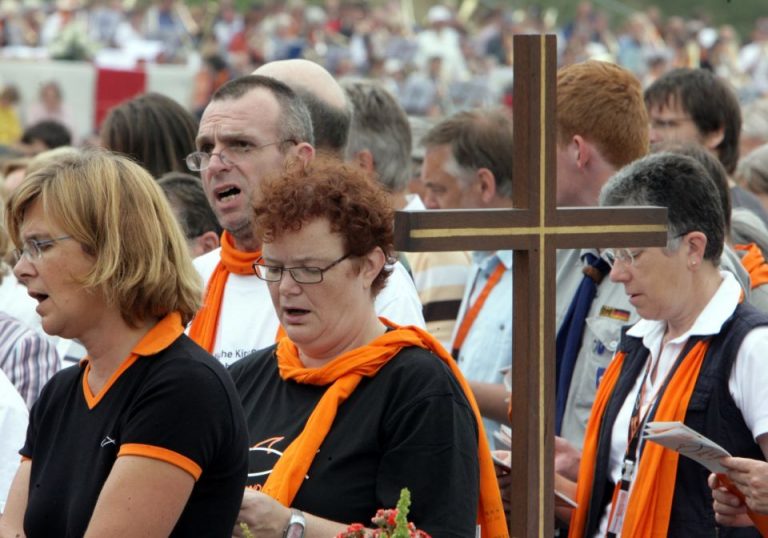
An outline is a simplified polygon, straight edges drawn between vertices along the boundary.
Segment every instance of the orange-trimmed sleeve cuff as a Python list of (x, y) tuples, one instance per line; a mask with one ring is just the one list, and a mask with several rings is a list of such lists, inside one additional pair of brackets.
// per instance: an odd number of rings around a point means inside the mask
[(166, 462), (178, 467), (187, 472), (197, 481), (202, 473), (201, 467), (192, 460), (174, 451), (160, 447), (142, 444), (122, 444), (117, 457), (129, 455), (146, 457)]

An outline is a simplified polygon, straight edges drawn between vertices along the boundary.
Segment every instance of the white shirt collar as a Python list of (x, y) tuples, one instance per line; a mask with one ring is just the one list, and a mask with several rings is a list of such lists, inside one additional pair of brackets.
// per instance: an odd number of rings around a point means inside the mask
[(473, 251), (471, 254), (474, 264), (482, 269), (490, 272), (494, 269), (498, 260), (509, 270), (511, 270), (513, 263), (513, 251), (509, 250), (500, 250), (498, 251)]
[(405, 196), (406, 200), (406, 206), (402, 208), (404, 211), (427, 210), (418, 194), (409, 194)]

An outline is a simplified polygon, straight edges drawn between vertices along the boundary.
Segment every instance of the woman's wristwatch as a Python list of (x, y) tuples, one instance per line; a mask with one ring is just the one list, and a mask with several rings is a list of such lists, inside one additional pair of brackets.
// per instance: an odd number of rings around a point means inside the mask
[(300, 510), (291, 507), (291, 515), (283, 534), (283, 538), (303, 538), (305, 533), (306, 523), (304, 515)]

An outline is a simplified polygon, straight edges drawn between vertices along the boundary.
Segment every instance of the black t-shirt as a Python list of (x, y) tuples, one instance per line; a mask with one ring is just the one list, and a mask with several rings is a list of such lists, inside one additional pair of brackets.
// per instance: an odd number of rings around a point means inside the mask
[[(461, 388), (447, 366), (430, 352), (416, 347), (403, 349), (372, 378), (363, 378), (357, 388), (339, 408), (331, 429), (321, 446), (292, 505), (311, 514), (346, 524), (357, 522), (370, 526), (370, 520), (378, 508), (394, 508), (403, 487), (410, 488), (412, 503), (409, 519), (421, 529), (441, 538), (474, 536), (477, 516), (479, 470), (476, 420)], [(308, 418), (327, 387), (284, 381), (279, 377), (275, 350), (274, 346), (250, 355), (229, 367), (245, 410), (251, 444), (248, 484), (259, 487), (265, 482), (274, 465), (291, 441), (300, 434)]]
[(167, 449), (169, 463), (193, 461), (200, 471), (190, 497), (171, 536), (230, 537), (241, 503), (247, 467), (247, 434), (242, 408), (230, 378), (223, 366), (183, 334), (167, 348), (154, 356), (140, 357), (119, 376), (93, 408), (89, 409), (83, 390), (84, 367), (73, 366), (59, 372), (46, 386), (31, 412), (26, 444), (20, 452), (32, 460), (28, 505), (24, 519), (24, 529), (27, 537), (78, 537), (84, 534), (101, 490), (121, 449), (131, 448), (139, 454), (146, 446)]

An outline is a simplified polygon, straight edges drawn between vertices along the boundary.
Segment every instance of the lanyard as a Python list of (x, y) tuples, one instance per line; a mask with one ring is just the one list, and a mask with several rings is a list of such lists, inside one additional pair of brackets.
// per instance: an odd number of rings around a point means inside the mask
[(453, 343), (452, 350), (452, 355), (454, 359), (458, 359), (460, 350), (469, 331), (493, 288), (498, 284), (505, 271), (505, 267), (500, 260), (495, 269), (486, 282), (483, 288), (473, 304), (468, 308), (460, 325)]
[(652, 367), (652, 357), (650, 357), (641, 382), (641, 387), (637, 394), (630, 419), (627, 448), (622, 466), (621, 477), (614, 490), (608, 522), (606, 538), (614, 538), (619, 535), (623, 526), (624, 517), (628, 503), (630, 490), (638, 457), (638, 450), (641, 440), (640, 432), (647, 419), (655, 401), (659, 397), (660, 387), (646, 406), (644, 412), (642, 412), (644, 396), (649, 374), (653, 370), (655, 377), (660, 357)]
[(658, 365), (661, 360), (661, 350), (658, 359), (654, 365), (651, 356), (646, 369), (633, 408), (628, 433), (628, 443), (622, 468), (620, 481), (616, 485), (612, 499), (612, 503), (608, 521), (607, 538), (616, 538), (621, 532), (629, 500), (629, 494), (642, 447), (642, 437), (641, 432), (660, 396), (674, 372), (690, 351), (690, 345), (686, 345), (681, 351), (662, 382), (656, 387), (658, 387), (643, 411), (643, 403), (648, 376), (653, 372), (652, 377), (656, 378)]

